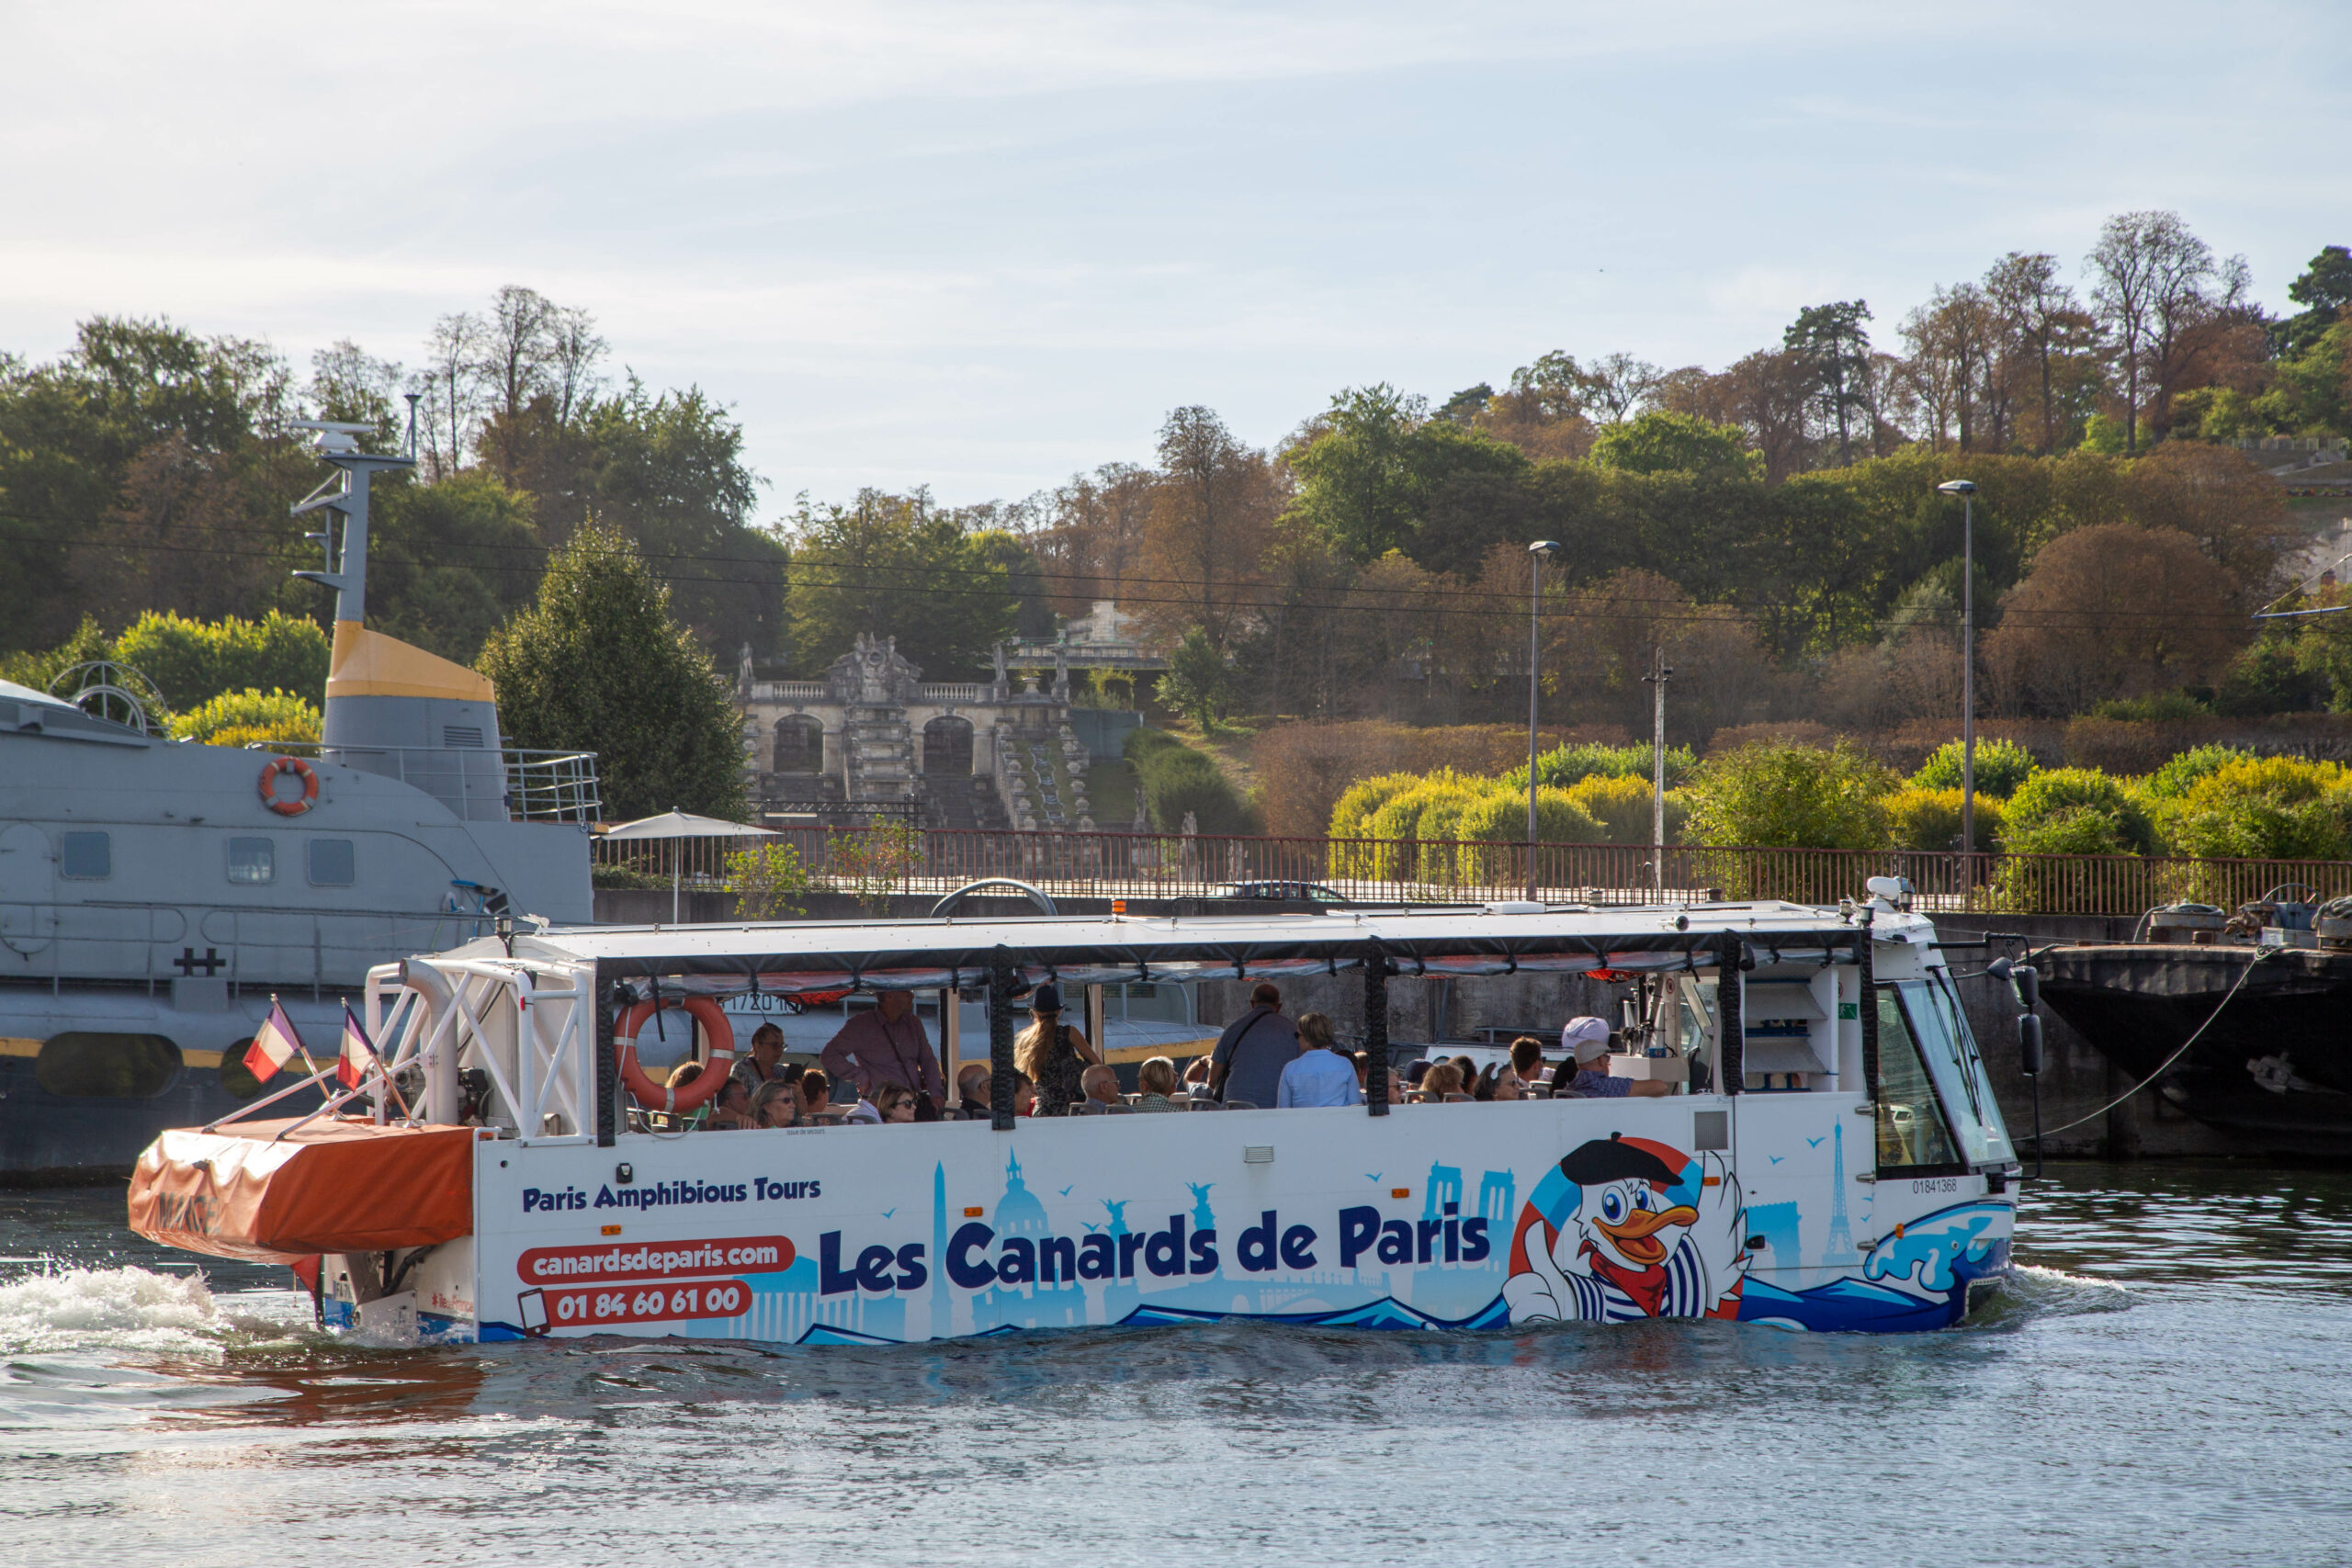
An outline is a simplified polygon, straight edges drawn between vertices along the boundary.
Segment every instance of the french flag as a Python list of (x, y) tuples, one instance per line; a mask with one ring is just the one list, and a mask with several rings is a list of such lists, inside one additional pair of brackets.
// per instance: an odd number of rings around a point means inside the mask
[(361, 1024), (346, 1001), (337, 1071), (338, 1081), (345, 1089), (356, 1089), (369, 1072), (379, 1065), (378, 1056)]
[(294, 1025), (274, 998), (271, 1011), (251, 1043), (244, 1055), (245, 1066), (257, 1082), (266, 1082), (298, 1055), (307, 1056)]

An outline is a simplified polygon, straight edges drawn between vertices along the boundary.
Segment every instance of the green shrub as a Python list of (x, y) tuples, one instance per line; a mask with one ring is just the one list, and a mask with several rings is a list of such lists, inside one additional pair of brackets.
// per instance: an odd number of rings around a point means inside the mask
[(2277, 757), (2231, 761), (2191, 784), (2167, 819), (2173, 848), (2185, 854), (2220, 858), (2344, 859), (2352, 854), (2352, 781), (2339, 764)]
[(261, 691), (250, 689), (219, 694), (191, 710), (175, 716), (170, 728), (175, 739), (228, 747), (316, 742), (321, 739), (322, 711), (304, 698), (283, 690)]
[[(1566, 791), (1567, 798), (1599, 823), (1606, 842), (1623, 844), (1652, 844), (1655, 827), (1651, 783), (1647, 778), (1616, 777), (1591, 774)], [(1679, 793), (1669, 789), (1667, 795), (1666, 830), (1668, 843), (1679, 842), (1687, 809)]]
[[(1987, 795), (2006, 799), (2041, 766), (2026, 747), (2007, 739), (1980, 739), (1975, 748), (1975, 784), (1980, 802)], [(1963, 742), (1956, 739), (1937, 749), (1907, 781), (1914, 790), (1939, 791), (1962, 789), (1963, 783)]]
[(2156, 847), (2154, 828), (2144, 806), (2121, 781), (2091, 768), (2063, 768), (2040, 771), (2021, 784), (2007, 803), (2001, 847), (2013, 853), (2047, 854), (2151, 853)]
[(1129, 734), (1122, 748), (1138, 773), (1145, 810), (1154, 829), (1165, 832), (1180, 831), (1186, 812), (1193, 813), (1200, 833), (1226, 835), (1252, 832), (1255, 823), (1250, 807), (1213, 759), (1162, 731), (1140, 728)]
[(282, 689), (314, 703), (322, 700), (331, 651), (327, 636), (315, 624), (272, 610), (259, 622), (231, 616), (208, 624), (170, 613), (147, 612), (116, 640), (111, 657), (140, 671), (154, 682), (175, 712), (188, 712), (224, 694)]
[[(1957, 787), (1940, 789), (1906, 787), (1882, 797), (1894, 843), (1899, 849), (1925, 852), (1949, 852), (1959, 847), (1962, 818), (1962, 791)], [(2003, 802), (1979, 790), (1974, 805), (1974, 849), (1988, 852), (2002, 835)]]
[(1334, 839), (1369, 837), (1371, 818), (1390, 800), (1422, 783), (1422, 774), (1400, 772), (1361, 780), (1343, 793), (1334, 806), (1328, 832)]
[[(1540, 755), (1537, 760), (1538, 786), (1571, 788), (1589, 777), (1652, 779), (1654, 773), (1654, 749), (1646, 744), (1613, 746), (1592, 742), (1562, 745)], [(1666, 755), (1666, 777), (1669, 791), (1688, 779), (1698, 765), (1696, 755), (1689, 746), (1668, 746)], [(1522, 765), (1503, 775), (1501, 782), (1523, 791), (1527, 784), (1527, 769)]]
[(2233, 762), (2253, 760), (2255, 753), (2223, 744), (2211, 743), (2180, 753), (2158, 767), (2143, 783), (2144, 794), (2157, 800), (2177, 800), (2186, 796), (2196, 784)]
[(2132, 722), (2176, 722), (2209, 717), (2212, 710), (2207, 702), (2185, 691), (2174, 690), (2136, 698), (2106, 700), (2094, 705), (2093, 716)]
[(728, 887), (738, 895), (738, 912), (742, 918), (757, 920), (784, 919), (805, 913), (805, 908), (792, 900), (810, 888), (809, 874), (795, 847), (769, 840), (728, 854), (725, 863)]
[(1832, 750), (1780, 741), (1752, 744), (1710, 759), (1698, 768), (1687, 791), (1690, 803), (1685, 840), (1707, 845), (1877, 850), (1888, 847), (1889, 830), (1883, 798), (1896, 786), (1893, 773), (1842, 739)]

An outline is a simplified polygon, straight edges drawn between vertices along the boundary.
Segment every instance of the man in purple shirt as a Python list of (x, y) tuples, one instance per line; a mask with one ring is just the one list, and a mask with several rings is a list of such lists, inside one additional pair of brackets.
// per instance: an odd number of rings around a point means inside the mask
[(853, 1015), (821, 1052), (820, 1062), (827, 1074), (837, 1081), (845, 1077), (856, 1083), (861, 1096), (869, 1096), (879, 1083), (891, 1080), (931, 1097), (934, 1105), (945, 1106), (945, 1085), (939, 1063), (920, 1019), (914, 1014), (912, 992), (901, 989), (879, 991), (876, 1008)]

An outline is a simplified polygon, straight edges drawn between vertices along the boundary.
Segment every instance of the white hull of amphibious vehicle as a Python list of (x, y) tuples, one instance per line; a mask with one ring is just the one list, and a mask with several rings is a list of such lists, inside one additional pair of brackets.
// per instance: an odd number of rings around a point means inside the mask
[[(368, 1012), (390, 1069), (295, 1128), (278, 1121), (168, 1133), (141, 1160), (130, 1213), (142, 1235), (202, 1252), (320, 1267), (322, 1318), (445, 1341), (616, 1334), (825, 1343), (912, 1341), (1027, 1328), (1248, 1318), (1331, 1326), (1487, 1329), (1550, 1323), (1706, 1317), (1809, 1329), (1920, 1330), (1955, 1324), (2007, 1276), (2017, 1165), (1926, 920), (1886, 909), (1875, 921), (1775, 904), (1669, 909), (1528, 909), (1187, 919), (1049, 919), (529, 932), (379, 972)], [(1031, 987), (1358, 972), (1374, 1061), (1384, 1060), (1388, 974), (1498, 975), (1529, 970), (1592, 976), (1637, 998), (1639, 1052), (1611, 1059), (1611, 1074), (1674, 1084), (1667, 1095), (1388, 1106), (1378, 1068), (1364, 1107), (1013, 1118), (1011, 1016)], [(727, 1043), (718, 998), (850, 989), (978, 991), (995, 1021), (978, 1053), (947, 1042), (947, 1070), (978, 1054), (996, 1069), (996, 1115), (925, 1123), (680, 1133), (652, 1129), (628, 1033), (663, 1017), (707, 1055)]]
[(585, 835), (598, 807), (593, 756), (519, 753), (502, 747), (492, 692), (482, 676), (364, 627), (367, 477), (374, 469), (406, 467), (410, 459), (357, 453), (345, 430), (326, 429), (319, 455), (340, 472), (300, 510), (329, 512), (334, 573), (304, 573), (339, 591), (322, 744), (269, 750), (176, 743), (148, 731), (142, 712), (121, 702), (95, 713), (51, 694), (0, 682), (0, 1183), (86, 1179), (127, 1169), (160, 1129), (223, 1116), (255, 1097), (238, 1058), (277, 996), (304, 1033), (332, 1043), (345, 996), (357, 1001), (370, 967), (407, 953), (438, 951), (480, 937), (504, 908), (578, 921), (592, 916)]

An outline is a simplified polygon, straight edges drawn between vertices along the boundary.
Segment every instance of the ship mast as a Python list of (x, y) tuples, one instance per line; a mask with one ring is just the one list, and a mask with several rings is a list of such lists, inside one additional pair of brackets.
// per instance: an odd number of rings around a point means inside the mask
[(334, 620), (362, 625), (365, 618), (369, 483), (374, 471), (414, 468), (414, 457), (368, 454), (359, 451), (357, 437), (374, 432), (370, 424), (325, 421), (288, 421), (288, 428), (320, 433), (314, 455), (341, 471), (289, 510), (297, 517), (323, 509), (343, 514), (340, 550), (333, 525), (305, 536), (322, 543), (328, 570), (296, 571), (291, 575), (334, 588), (337, 594)]

